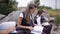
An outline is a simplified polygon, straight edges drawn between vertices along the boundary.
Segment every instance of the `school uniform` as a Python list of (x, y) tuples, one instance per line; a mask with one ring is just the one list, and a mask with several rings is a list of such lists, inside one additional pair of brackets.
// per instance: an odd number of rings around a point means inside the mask
[(36, 20), (34, 20), (34, 23), (38, 25), (35, 25), (32, 31), (31, 32), (31, 33), (36, 34), (42, 34), (43, 28), (45, 28), (41, 25), (40, 21), (42, 21), (40, 19), (42, 18), (38, 15), (36, 16), (35, 17)]
[[(25, 13), (26, 12), (21, 12), (23, 13), (19, 13), (21, 14), (18, 16), (23, 18), (21, 24), (21, 25), (26, 26), (33, 26), (31, 27), (35, 26), (33, 24), (33, 20), (32, 22), (33, 18), (32, 20), (32, 14), (30, 14), (30, 23), (27, 23), (25, 16), (26, 18)], [(17, 27), (16, 29), (18, 32), (18, 34), (31, 34), (31, 31), (29, 29), (25, 29)]]
[(42, 31), (42, 34), (50, 34), (51, 28), (52, 30), (52, 25), (48, 23), (48, 18), (44, 16), (45, 17), (39, 16), (38, 16), (36, 20), (38, 25), (41, 25), (41, 23), (43, 27), (44, 27)]

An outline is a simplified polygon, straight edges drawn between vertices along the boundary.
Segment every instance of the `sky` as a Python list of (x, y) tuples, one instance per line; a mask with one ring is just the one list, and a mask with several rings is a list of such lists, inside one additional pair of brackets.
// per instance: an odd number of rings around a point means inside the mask
[(51, 7), (55, 8), (55, 0), (40, 0), (40, 5), (41, 5), (44, 6), (42, 5)]
[[(48, 6), (54, 8), (52, 9), (56, 8), (55, 5), (56, 0), (40, 0), (40, 5)], [(57, 8), (60, 9), (60, 0), (57, 0)]]
[(16, 0), (18, 3), (18, 7), (26, 7), (29, 2), (33, 0)]
[[(55, 6), (55, 0), (40, 0), (40, 5), (43, 6), (43, 5), (46, 6), (52, 7), (54, 10)], [(18, 3), (18, 7), (26, 7), (28, 3), (32, 1), (33, 0), (16, 0)], [(60, 0), (57, 0), (57, 8), (60, 9)]]

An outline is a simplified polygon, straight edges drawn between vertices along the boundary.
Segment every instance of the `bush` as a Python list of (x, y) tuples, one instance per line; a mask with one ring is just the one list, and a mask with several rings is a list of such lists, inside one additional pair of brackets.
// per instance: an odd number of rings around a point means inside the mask
[(56, 15), (58, 16), (55, 16), (55, 22), (54, 23), (57, 27), (57, 29), (60, 24), (60, 16)]
[(11, 12), (15, 10), (17, 10), (16, 2), (12, 0), (6, 0), (6, 2), (1, 2), (0, 5), (0, 14), (4, 14), (7, 15)]
[(51, 7), (45, 6), (39, 6), (38, 9), (45, 9), (43, 8), (48, 9), (53, 9)]

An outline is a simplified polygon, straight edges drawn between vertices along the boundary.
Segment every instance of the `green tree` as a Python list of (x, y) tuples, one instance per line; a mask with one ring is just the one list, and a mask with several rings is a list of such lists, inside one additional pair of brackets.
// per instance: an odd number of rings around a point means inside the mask
[(41, 0), (36, 0), (34, 1), (37, 7), (39, 7), (40, 2), (39, 1)]
[(7, 15), (11, 12), (15, 10), (17, 10), (17, 5), (15, 4), (17, 4), (16, 0), (12, 1), (14, 0), (5, 0), (4, 2), (0, 2), (0, 14), (4, 14)]

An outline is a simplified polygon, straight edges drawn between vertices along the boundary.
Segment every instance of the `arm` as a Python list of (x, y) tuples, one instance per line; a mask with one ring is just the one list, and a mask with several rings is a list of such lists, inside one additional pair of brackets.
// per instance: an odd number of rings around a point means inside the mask
[(48, 13), (48, 21), (50, 21), (50, 17)]
[(18, 20), (17, 27), (23, 28), (26, 29), (31, 29), (33, 27), (25, 26), (21, 25), (22, 19), (22, 17), (19, 17)]
[(26, 28), (28, 26), (25, 26), (21, 25), (22, 19), (22, 17), (19, 17), (18, 20), (17, 27)]

